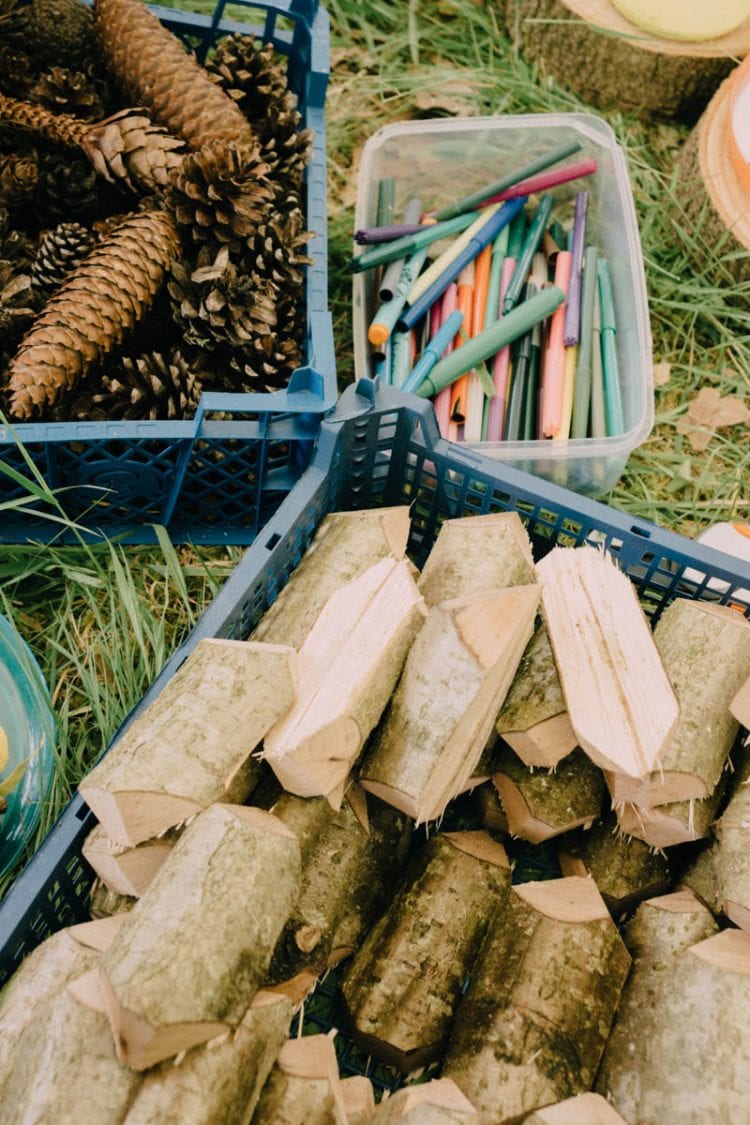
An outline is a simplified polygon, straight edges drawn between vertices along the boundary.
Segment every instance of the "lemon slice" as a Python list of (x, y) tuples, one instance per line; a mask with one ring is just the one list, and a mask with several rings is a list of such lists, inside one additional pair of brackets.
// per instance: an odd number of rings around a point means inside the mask
[(724, 36), (734, 30), (750, 17), (750, 0), (675, 0), (613, 0), (614, 7), (631, 22), (643, 30), (663, 38), (699, 42)]

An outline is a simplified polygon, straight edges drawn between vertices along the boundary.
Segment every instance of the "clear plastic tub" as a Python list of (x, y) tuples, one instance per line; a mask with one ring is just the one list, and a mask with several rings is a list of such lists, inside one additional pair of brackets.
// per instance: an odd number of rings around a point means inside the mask
[[(468, 453), (473, 449), (588, 495), (602, 495), (615, 485), (633, 449), (645, 441), (654, 423), (653, 372), (649, 317), (642, 253), (625, 158), (610, 126), (594, 114), (540, 114), (402, 122), (384, 127), (368, 140), (362, 153), (355, 218), (356, 229), (375, 224), (378, 180), (388, 177), (395, 178), (397, 215), (409, 197), (420, 196), (424, 209), (433, 209), (465, 195), (500, 177), (506, 169), (524, 166), (544, 152), (578, 138), (582, 149), (565, 163), (592, 156), (599, 162), (596, 174), (552, 189), (555, 205), (552, 216), (569, 219), (576, 190), (586, 185), (590, 193), (586, 241), (594, 241), (610, 262), (617, 319), (617, 349), (626, 432), (618, 435), (565, 441), (491, 442), (459, 446)], [(353, 310), (355, 371), (358, 378), (374, 376), (366, 330), (377, 306), (373, 270), (353, 275)]]

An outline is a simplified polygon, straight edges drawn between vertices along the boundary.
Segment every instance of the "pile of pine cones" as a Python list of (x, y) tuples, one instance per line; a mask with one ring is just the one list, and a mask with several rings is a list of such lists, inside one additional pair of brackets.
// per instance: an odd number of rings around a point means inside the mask
[(13, 421), (190, 418), (203, 390), (243, 392), (282, 389), (301, 360), (305, 337), (304, 268), (308, 263), (301, 183), (312, 145), (287, 84), (286, 70), (271, 46), (244, 35), (224, 37), (203, 67), (139, 0), (95, 0), (93, 11), (79, 0), (0, 0), (0, 410)]

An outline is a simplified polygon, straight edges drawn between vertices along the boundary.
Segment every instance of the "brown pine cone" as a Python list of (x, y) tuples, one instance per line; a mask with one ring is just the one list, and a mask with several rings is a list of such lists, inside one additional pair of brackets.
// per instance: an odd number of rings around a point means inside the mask
[(111, 183), (122, 181), (133, 190), (149, 190), (167, 185), (171, 172), (179, 170), (183, 160), (184, 143), (153, 123), (141, 110), (125, 109), (89, 127), (82, 146), (97, 172)]
[(96, 55), (96, 45), (93, 28), (93, 17), (91, 9), (79, 0), (30, 0), (30, 3), (11, 5), (4, 21), (3, 31), (7, 41), (19, 47), (30, 55), (40, 67), (51, 66), (62, 66), (76, 68), (94, 59)]
[(304, 268), (312, 261), (303, 250), (314, 234), (305, 230), (302, 213), (298, 206), (286, 214), (278, 213), (258, 224), (249, 241), (247, 251), (243, 259), (256, 274), (270, 280), (280, 293), (293, 292), (301, 302), (305, 276)]
[(269, 106), (290, 97), (285, 66), (279, 61), (272, 43), (261, 44), (252, 34), (232, 34), (223, 38), (218, 44), (212, 56), (206, 63), (206, 70), (236, 103), (253, 126), (255, 133), (263, 131)]
[(0, 95), (0, 123), (18, 130), (35, 135), (49, 142), (66, 148), (81, 149), (89, 126), (79, 119), (67, 114), (55, 114), (40, 106), (4, 95)]
[(21, 270), (32, 261), (35, 255), (35, 248), (30, 238), (22, 232), (17, 229), (11, 221), (8, 210), (0, 206), (0, 260), (12, 263), (15, 270)]
[(39, 166), (33, 155), (17, 154), (0, 155), (0, 205), (12, 210), (24, 206), (33, 200), (39, 179)]
[[(15, 48), (6, 42), (1, 42), (0, 47), (0, 92), (16, 97), (25, 98), (36, 81), (36, 71), (31, 59), (27, 53)], [(0, 17), (0, 36), (3, 31), (2, 19)]]
[(0, 261), (0, 346), (2, 350), (15, 347), (23, 333), (33, 321), (35, 312), (31, 305), (31, 283), (29, 273), (19, 272), (14, 268), (14, 264), (8, 261)]
[(83, 389), (67, 407), (65, 416), (69, 420), (179, 420), (193, 417), (201, 395), (201, 381), (179, 350), (165, 354), (153, 352), (133, 357), (122, 357), (119, 363), (99, 377), (93, 376), (90, 381), (98, 383), (96, 389)]
[(28, 100), (55, 113), (71, 114), (79, 119), (87, 121), (97, 121), (105, 117), (106, 112), (102, 91), (96, 87), (100, 85), (88, 75), (82, 72), (60, 67), (53, 67), (41, 75), (28, 93)]
[(227, 247), (220, 250), (213, 262), (205, 249), (198, 255), (198, 268), (192, 270), (182, 261), (173, 264), (168, 286), (175, 318), (185, 329), (184, 337), (187, 343), (199, 347), (214, 348), (223, 344), (244, 345), (259, 335), (266, 335), (275, 330), (277, 293), (268, 281), (252, 274), (242, 275), (230, 260)]
[(31, 280), (34, 305), (41, 307), (63, 283), (66, 278), (91, 251), (96, 243), (96, 236), (84, 226), (75, 222), (62, 223), (42, 236), (36, 256), (31, 266)]
[(83, 222), (90, 221), (97, 217), (122, 208), (126, 201), (122, 193), (102, 180), (85, 156), (52, 151), (40, 154), (38, 186), (34, 203), (36, 213), (43, 226), (51, 226), (63, 221), (74, 219)]

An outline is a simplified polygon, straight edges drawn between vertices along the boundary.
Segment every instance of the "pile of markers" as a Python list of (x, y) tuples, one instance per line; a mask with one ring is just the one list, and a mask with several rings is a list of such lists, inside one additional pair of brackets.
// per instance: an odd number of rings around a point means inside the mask
[(378, 307), (367, 328), (375, 374), (388, 383), (432, 400), (442, 435), (454, 441), (480, 442), (600, 438), (624, 432), (612, 284), (607, 260), (587, 238), (588, 191), (576, 192), (574, 216), (568, 230), (555, 215), (550, 188), (596, 173), (596, 160), (588, 159), (557, 168), (552, 167), (581, 148), (574, 141), (460, 200), (426, 214), (419, 199), (408, 200), (399, 224), (394, 226), (394, 180), (385, 178), (378, 183), (377, 226), (355, 232), (355, 240), (368, 248), (352, 260), (352, 271), (377, 270)]

